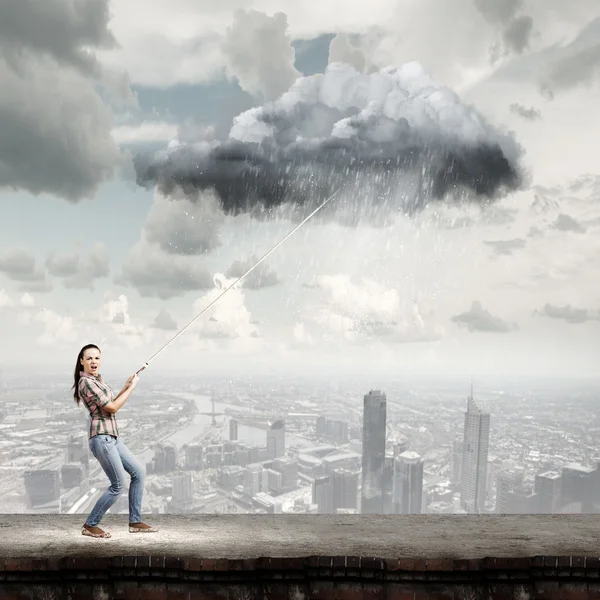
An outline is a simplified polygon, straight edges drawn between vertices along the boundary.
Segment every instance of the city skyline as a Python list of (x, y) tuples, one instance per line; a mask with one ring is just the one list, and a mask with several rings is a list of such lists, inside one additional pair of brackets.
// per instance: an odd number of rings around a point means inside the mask
[[(120, 414), (120, 431), (142, 459), (147, 473), (147, 497), (143, 512), (176, 513), (222, 512), (337, 514), (582, 513), (600, 512), (596, 499), (600, 484), (600, 453), (593, 451), (600, 427), (594, 399), (599, 391), (592, 387), (581, 400), (589, 432), (565, 419), (553, 419), (541, 408), (549, 399), (536, 401), (538, 418), (523, 412), (528, 397), (488, 390), (457, 394), (449, 387), (414, 393), (394, 387), (371, 390), (360, 399), (346, 387), (327, 394), (328, 402), (323, 405), (324, 387), (307, 381), (294, 391), (285, 387), (249, 388), (221, 384), (199, 388), (194, 384), (174, 389), (169, 384), (149, 395), (142, 412), (132, 404)], [(95, 462), (90, 460), (84, 426), (71, 418), (54, 454), (41, 453), (29, 439), (35, 435), (42, 444), (49, 417), (45, 409), (18, 410), (15, 398), (31, 387), (8, 389), (1, 396), (0, 427), (5, 435), (0, 447), (0, 479), (6, 491), (0, 511), (83, 513), (107, 482)], [(159, 431), (152, 425), (156, 414), (170, 415)], [(127, 512), (127, 501), (123, 493), (112, 512)], [(572, 439), (570, 446), (546, 445), (552, 434), (557, 440)], [(45, 401), (60, 405), (60, 387)], [(504, 413), (504, 397), (511, 398), (512, 414)], [(494, 408), (493, 421), (482, 405)], [(533, 436), (532, 443), (522, 443), (526, 436)], [(433, 403), (434, 412), (422, 410)], [(56, 417), (64, 420), (64, 409)]]

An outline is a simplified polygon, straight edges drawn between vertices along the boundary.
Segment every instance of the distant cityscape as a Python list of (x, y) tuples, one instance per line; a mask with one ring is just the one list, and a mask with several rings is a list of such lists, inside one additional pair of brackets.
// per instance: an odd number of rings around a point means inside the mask
[[(545, 397), (499, 390), (457, 389), (456, 385), (433, 384), (421, 391), (392, 382), (390, 390), (335, 386), (306, 382), (255, 383), (251, 386), (232, 381), (195, 383), (191, 380), (156, 384), (151, 391), (139, 390), (117, 414), (121, 436), (147, 469), (143, 513), (457, 514), (600, 513), (600, 434), (597, 391), (591, 390), (566, 399), (559, 390)], [(33, 382), (28, 378), (6, 380), (0, 375), (0, 513), (88, 513), (109, 482), (88, 448), (85, 410), (77, 406), (61, 381)], [(126, 491), (109, 512), (127, 514)]]

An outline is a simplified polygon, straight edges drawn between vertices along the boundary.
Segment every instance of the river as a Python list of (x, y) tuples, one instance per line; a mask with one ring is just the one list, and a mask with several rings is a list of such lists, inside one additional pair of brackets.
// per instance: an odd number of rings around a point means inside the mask
[[(185, 444), (193, 443), (212, 423), (212, 402), (210, 396), (182, 392), (171, 395), (187, 400), (193, 400), (197, 407), (198, 413), (209, 413), (207, 414), (195, 414), (190, 424), (180, 429), (161, 440), (163, 442), (171, 442), (180, 451)], [(248, 425), (238, 424), (238, 439), (251, 446), (266, 447), (266, 430)], [(314, 446), (315, 442), (293, 434), (286, 433), (286, 447), (307, 447)], [(215, 402), (215, 413), (223, 413), (233, 410), (239, 411), (244, 409), (237, 405)], [(150, 461), (153, 457), (153, 449), (147, 449), (139, 455), (144, 462)], [(228, 440), (229, 432), (228, 423), (231, 417), (225, 416), (227, 422), (222, 435), (223, 441)], [(223, 418), (218, 416), (218, 421)]]

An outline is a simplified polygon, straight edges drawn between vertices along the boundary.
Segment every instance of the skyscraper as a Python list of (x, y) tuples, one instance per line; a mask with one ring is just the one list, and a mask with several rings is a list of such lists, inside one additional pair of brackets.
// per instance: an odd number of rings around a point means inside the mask
[(514, 494), (524, 494), (523, 485), (524, 471), (521, 469), (503, 469), (496, 476), (496, 512), (500, 514), (510, 514), (514, 512), (514, 507), (515, 501)]
[(357, 472), (345, 469), (334, 470), (332, 474), (333, 500), (333, 508), (334, 512), (340, 509), (357, 509), (358, 476)]
[(485, 497), (489, 442), (490, 420), (490, 414), (482, 410), (473, 399), (473, 393), (471, 388), (471, 394), (468, 398), (468, 407), (465, 413), (462, 464), (461, 473), (461, 507), (469, 513), (480, 513), (484, 506)]
[[(592, 512), (594, 501), (593, 495), (595, 484), (595, 467), (589, 467), (576, 464), (571, 464), (563, 467), (561, 475), (561, 509), (569, 506), (568, 512), (580, 512), (586, 514)], [(577, 506), (572, 506), (573, 502)]]
[(203, 446), (197, 443), (192, 443), (188, 445), (184, 445), (185, 453), (185, 463), (186, 469), (203, 469)]
[(267, 431), (267, 447), (268, 455), (270, 459), (285, 457), (285, 424), (283, 420), (278, 420), (273, 423)]
[(407, 451), (394, 458), (393, 492), (393, 510), (394, 514), (422, 514), (423, 496), (423, 460), (420, 455), (415, 452)]
[(363, 423), (362, 473), (361, 512), (365, 514), (383, 514), (383, 475), (385, 460), (386, 422), (386, 415), (387, 403), (385, 394), (378, 390), (371, 390), (364, 398)]
[(177, 513), (184, 513), (189, 511), (193, 502), (193, 478), (190, 472), (175, 474), (172, 480), (173, 490), (171, 504), (170, 506), (171, 510)]
[(312, 496), (312, 502), (318, 506), (318, 514), (332, 514), (334, 510), (333, 485), (331, 476), (322, 476), (315, 479), (313, 483)]
[(28, 502), (28, 507), (39, 512), (51, 513), (55, 514), (60, 513), (61, 504), (60, 497), (60, 471), (57, 469), (36, 469), (32, 470), (27, 470), (23, 473), (25, 489)]
[(230, 419), (229, 424), (229, 439), (230, 441), (234, 441), (238, 440), (238, 421), (235, 419)]
[(451, 454), (451, 482), (454, 484), (460, 484), (461, 480), (462, 463), (463, 455), (463, 440), (455, 440), (453, 443), (452, 453)]

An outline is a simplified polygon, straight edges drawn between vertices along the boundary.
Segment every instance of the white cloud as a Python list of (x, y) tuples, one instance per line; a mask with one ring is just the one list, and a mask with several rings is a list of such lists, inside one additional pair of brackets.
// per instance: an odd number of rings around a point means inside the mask
[(14, 305), (13, 301), (9, 295), (4, 289), (0, 289), (0, 310), (4, 310), (10, 308)]
[(300, 74), (294, 67), (295, 52), (287, 32), (288, 26), (286, 14), (279, 12), (271, 16), (254, 10), (234, 12), (232, 25), (226, 31), (223, 48), (227, 63), (226, 70), (228, 75), (237, 79), (243, 90), (264, 101), (275, 99), (288, 90)]
[(35, 301), (33, 297), (29, 293), (25, 293), (21, 296), (20, 301), (20, 306), (24, 308), (34, 308), (35, 306)]
[(176, 124), (163, 121), (145, 121), (135, 125), (121, 125), (112, 129), (112, 138), (119, 144), (151, 143), (152, 142), (168, 142), (178, 137), (178, 125)]
[(368, 27), (388, 23), (397, 17), (397, 0), (378, 0), (375, 8), (365, 3), (354, 4), (349, 11), (346, 0), (329, 0), (326, 4), (315, 0), (300, 3), (293, 0), (254, 0), (250, 3), (242, 0), (230, 0), (216, 4), (212, 2), (184, 0), (154, 0), (151, 5), (142, 0), (113, 3), (111, 28), (121, 48), (102, 51), (99, 55), (103, 63), (112, 67), (127, 70), (135, 84), (155, 86), (165, 86), (209, 81), (223, 75), (227, 59), (222, 47), (225, 31), (232, 25), (235, 12), (240, 9), (261, 11), (271, 18), (277, 13), (285, 13), (289, 23), (289, 33), (292, 38), (311, 38), (334, 31), (351, 32), (363, 31)]
[(328, 63), (341, 62), (350, 65), (360, 73), (364, 72), (367, 65), (367, 61), (364, 53), (361, 48), (357, 47), (352, 43), (349, 35), (344, 33), (338, 33), (330, 42)]
[[(427, 321), (424, 319), (418, 304), (405, 296), (401, 299), (398, 289), (387, 288), (373, 279), (364, 277), (354, 282), (350, 276), (340, 274), (333, 276), (322, 276), (317, 278), (316, 286), (325, 292), (325, 300), (317, 304), (314, 320), (318, 327), (325, 331), (327, 339), (362, 343), (380, 341), (394, 343), (432, 341), (439, 338), (444, 330), (436, 323), (432, 313), (427, 314)], [(314, 327), (311, 335), (316, 335)]]
[(303, 322), (299, 322), (294, 325), (292, 334), (293, 338), (293, 342), (301, 346), (313, 346), (315, 342), (313, 338), (308, 331), (306, 326)]
[(41, 308), (35, 315), (35, 320), (43, 325), (44, 329), (43, 333), (36, 338), (36, 342), (41, 346), (47, 347), (51, 347), (59, 345), (76, 343), (79, 335), (74, 323), (74, 319), (70, 316), (64, 316), (51, 309)]
[(138, 337), (148, 342), (152, 337), (152, 332), (147, 329), (144, 325), (140, 324), (136, 325), (131, 317), (129, 300), (125, 294), (121, 294), (115, 298), (110, 292), (106, 292), (104, 302), (100, 310), (100, 318), (105, 323), (119, 336)]
[[(211, 308), (198, 320), (195, 326), (201, 338), (225, 339), (248, 338), (259, 338), (259, 328), (253, 321), (251, 313), (245, 305), (245, 293), (237, 286), (230, 290)], [(214, 278), (215, 287), (204, 296), (195, 302), (193, 308), (194, 315), (198, 314), (221, 294), (235, 279), (230, 279), (218, 273)]]

